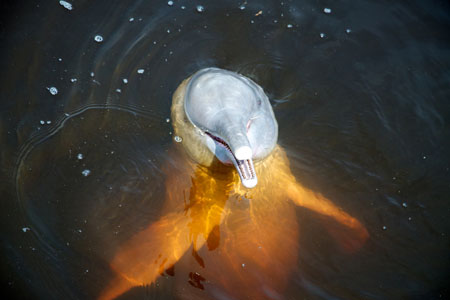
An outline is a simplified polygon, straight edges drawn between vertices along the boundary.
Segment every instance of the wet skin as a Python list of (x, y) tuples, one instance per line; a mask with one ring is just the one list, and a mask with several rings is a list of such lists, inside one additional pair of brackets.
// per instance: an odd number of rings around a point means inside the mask
[[(257, 184), (251, 189), (242, 184), (246, 180), (238, 171), (238, 167), (225, 146), (217, 156), (210, 151), (212, 147), (217, 152), (218, 145), (211, 147), (206, 144), (227, 143), (227, 134), (215, 129), (212, 134), (221, 136), (218, 142), (209, 135), (199, 131), (204, 124), (194, 124), (186, 114), (185, 98), (189, 93), (189, 83), (195, 79), (195, 74), (181, 83), (174, 95), (172, 107), (172, 120), (176, 134), (183, 139), (181, 143), (176, 143), (171, 151), (174, 158), (173, 163), (165, 167), (164, 171), (167, 175), (166, 188), (166, 203), (159, 220), (151, 224), (120, 247), (110, 264), (116, 276), (102, 292), (98, 299), (113, 299), (134, 287), (151, 284), (168, 269), (183, 270), (188, 276), (178, 276), (184, 284), (189, 282), (195, 292), (176, 295), (181, 298), (279, 299), (289, 281), (289, 276), (296, 267), (299, 245), (299, 232), (295, 206), (304, 207), (332, 221), (332, 232), (342, 246), (349, 252), (358, 250), (370, 235), (360, 222), (346, 213), (319, 193), (314, 192), (301, 185), (292, 174), (285, 151), (268, 137), (263, 143), (267, 143), (259, 153), (252, 148), (257, 139), (250, 138), (238, 140), (233, 146), (227, 146), (233, 150), (248, 145), (252, 151), (250, 159), (257, 158), (250, 167), (257, 176)], [(274, 126), (268, 122), (258, 122), (265, 133)], [(271, 110), (262, 112), (268, 119), (272, 118), (276, 129), (276, 123)], [(219, 69), (207, 69), (212, 71), (221, 74)], [(231, 75), (224, 70), (224, 76)]]

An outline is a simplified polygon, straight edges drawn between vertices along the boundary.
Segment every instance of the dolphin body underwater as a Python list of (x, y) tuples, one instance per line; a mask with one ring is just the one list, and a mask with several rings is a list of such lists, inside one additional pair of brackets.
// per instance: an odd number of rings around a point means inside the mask
[(295, 206), (305, 207), (332, 221), (335, 230), (346, 232), (346, 238), (339, 241), (351, 252), (361, 247), (369, 235), (363, 225), (320, 194), (303, 187), (295, 178), (291, 172), (285, 151), (277, 144), (278, 126), (268, 98), (261, 87), (251, 80), (237, 73), (216, 68), (207, 68), (199, 71), (182, 82), (173, 95), (171, 111), (174, 133), (182, 139), (182, 143), (174, 143), (174, 160), (166, 169), (166, 200), (160, 218), (130, 239), (120, 247), (110, 263), (115, 276), (100, 294), (99, 299), (114, 299), (134, 287), (153, 284), (165, 272), (177, 272), (174, 295), (178, 299), (283, 299), (283, 292), (288, 284), (292, 271), (296, 269), (299, 249), (299, 232)]

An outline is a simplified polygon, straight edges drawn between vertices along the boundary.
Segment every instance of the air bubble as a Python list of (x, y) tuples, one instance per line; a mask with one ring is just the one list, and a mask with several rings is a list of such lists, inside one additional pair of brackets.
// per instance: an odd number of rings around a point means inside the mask
[(99, 43), (103, 41), (103, 37), (100, 35), (96, 35), (94, 38), (95, 41)]
[(51, 88), (47, 88), (51, 95), (55, 95), (58, 94), (58, 89), (55, 87), (49, 87)]
[(199, 5), (198, 4), (196, 8), (197, 12), (201, 13), (204, 12), (205, 8), (203, 7), (205, 6)]
[(66, 1), (59, 1), (59, 4), (68, 10), (72, 10), (73, 9), (72, 4)]

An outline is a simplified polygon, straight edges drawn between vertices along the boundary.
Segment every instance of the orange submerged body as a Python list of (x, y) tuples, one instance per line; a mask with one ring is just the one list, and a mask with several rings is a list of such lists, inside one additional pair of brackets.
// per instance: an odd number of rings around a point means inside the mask
[(339, 223), (351, 233), (345, 242), (349, 250), (354, 250), (362, 245), (368, 237), (367, 231), (358, 221), (341, 210), (321, 195), (305, 188), (299, 184), (291, 173), (288, 160), (282, 148), (277, 146), (270, 156), (255, 165), (258, 176), (258, 185), (251, 190), (243, 188), (234, 169), (216, 162), (209, 167), (195, 165), (183, 154), (179, 155), (168, 174), (166, 185), (166, 206), (160, 219), (122, 245), (109, 265), (117, 275), (102, 292), (98, 299), (114, 299), (133, 287), (151, 284), (166, 270), (175, 266), (175, 272), (182, 270), (186, 275), (176, 279), (190, 291), (177, 294), (177, 298), (208, 299), (280, 299), (292, 270), (296, 267), (299, 244), (298, 227), (295, 210), (296, 205), (308, 208)]

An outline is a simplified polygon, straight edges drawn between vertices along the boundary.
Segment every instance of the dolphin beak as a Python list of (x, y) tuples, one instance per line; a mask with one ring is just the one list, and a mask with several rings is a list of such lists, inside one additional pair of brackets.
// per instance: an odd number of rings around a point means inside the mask
[(222, 139), (208, 132), (205, 132), (209, 137), (224, 148), (226, 149), (225, 152), (229, 159), (235, 167), (240, 177), (242, 184), (247, 188), (252, 188), (256, 186), (257, 182), (257, 178), (252, 158), (252, 151), (250, 147), (246, 145), (235, 147), (235, 150), (226, 142)]
[(256, 172), (255, 171), (252, 158), (252, 149), (248, 146), (242, 146), (240, 147), (236, 147), (234, 151), (232, 151), (233, 156), (232, 161), (241, 179), (242, 184), (247, 188), (252, 188), (256, 186), (257, 182)]
[(253, 163), (253, 161), (251, 158), (242, 160), (236, 158), (232, 160), (235, 167), (238, 172), (239, 175), (242, 183), (246, 188), (252, 188), (256, 186), (257, 182), (257, 178)]

